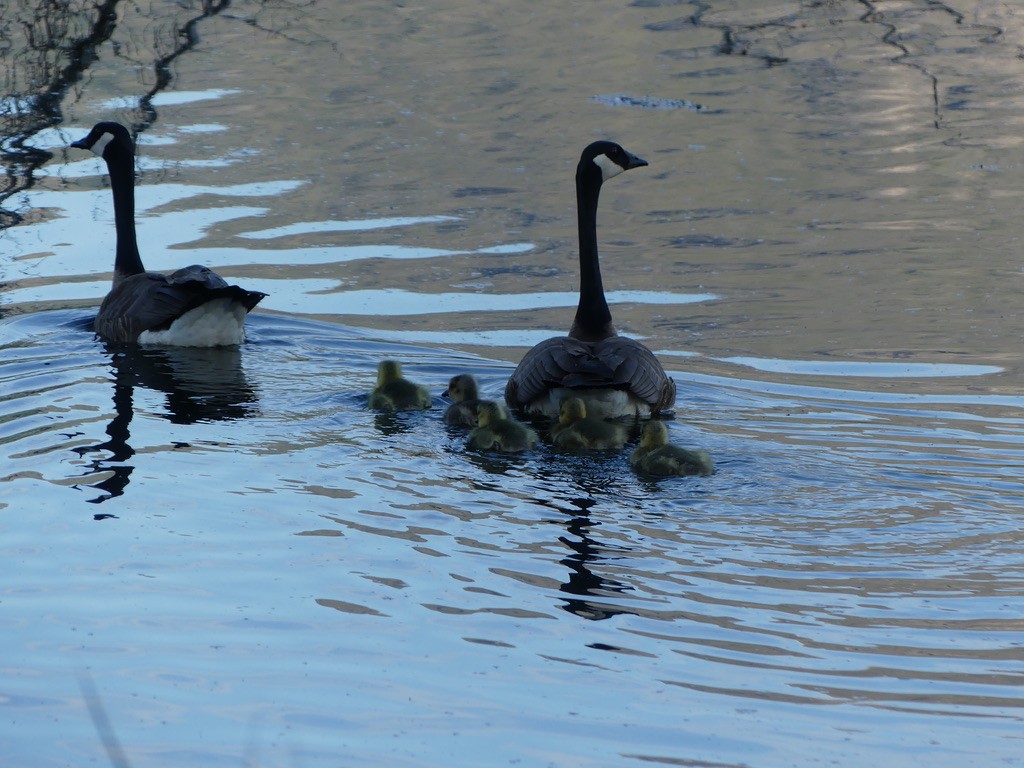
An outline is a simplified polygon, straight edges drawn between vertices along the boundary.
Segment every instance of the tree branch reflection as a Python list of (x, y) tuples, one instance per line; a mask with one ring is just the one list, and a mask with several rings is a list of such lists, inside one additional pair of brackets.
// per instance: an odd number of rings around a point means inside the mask
[[(120, 0), (104, 0), (98, 3), (87, 0), (8, 0), (0, 6), (0, 70), (3, 74), (4, 99), (0, 104), (0, 130), (4, 139), (0, 147), (0, 155), (5, 165), (5, 175), (0, 188), (0, 204), (9, 197), (32, 186), (34, 172), (52, 157), (52, 153), (27, 145), (28, 139), (40, 131), (62, 123), (62, 103), (65, 96), (96, 60), (99, 47), (110, 38), (117, 24), (116, 8)], [(21, 222), (21, 215), (0, 207), (0, 229)]]
[[(157, 122), (158, 115), (152, 99), (159, 93), (169, 89), (174, 80), (173, 62), (198, 44), (198, 23), (222, 12), (231, 5), (231, 0), (189, 0), (142, 9), (121, 0), (8, 0), (0, 5), (0, 65), (5, 95), (0, 102), (0, 154), (6, 171), (0, 185), (0, 229), (22, 222), (21, 214), (1, 207), (6, 199), (33, 186), (35, 171), (52, 158), (53, 152), (31, 146), (30, 139), (43, 130), (63, 124), (66, 100), (85, 81), (105, 45), (111, 44), (115, 56), (132, 59), (145, 82), (147, 70), (153, 72), (152, 82), (140, 99), (133, 118), (127, 119), (135, 135)], [(131, 5), (131, 13), (119, 13), (119, 8)], [(144, 24), (141, 30), (132, 24)]]

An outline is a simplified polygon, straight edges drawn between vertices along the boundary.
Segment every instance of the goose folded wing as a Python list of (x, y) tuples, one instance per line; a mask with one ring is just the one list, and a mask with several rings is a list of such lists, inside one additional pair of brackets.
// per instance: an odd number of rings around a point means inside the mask
[(181, 302), (173, 300), (175, 295), (165, 296), (164, 291), (168, 285), (166, 276), (154, 273), (141, 273), (121, 279), (106, 296), (101, 306), (95, 322), (95, 331), (111, 341), (135, 341), (143, 331), (161, 327), (166, 328), (180, 313)]
[(595, 353), (593, 344), (568, 337), (555, 337), (540, 343), (528, 351), (506, 386), (506, 399), (509, 403), (526, 404), (554, 389), (564, 387), (573, 389), (614, 387), (615, 369)]
[(608, 367), (614, 370), (614, 374), (607, 386), (627, 390), (656, 410), (663, 410), (671, 407), (675, 400), (675, 383), (665, 372), (654, 353), (642, 344), (628, 337), (615, 336), (594, 344), (594, 355)]
[(266, 294), (244, 290), (238, 286), (228, 285), (216, 273), (190, 275), (184, 274), (187, 270), (180, 270), (170, 277), (155, 273), (145, 273), (126, 278), (113, 289), (104, 301), (96, 321), (96, 332), (112, 340), (134, 342), (142, 332), (166, 330), (175, 320), (196, 307), (219, 298), (227, 298), (242, 304), (248, 310), (255, 306)]
[(266, 297), (265, 293), (247, 290), (235, 285), (230, 285), (218, 274), (207, 267), (200, 265), (193, 265), (178, 270), (169, 276), (168, 281), (171, 285), (178, 286), (191, 293), (205, 297), (203, 301), (226, 297), (244, 306), (248, 312), (253, 309), (259, 301)]

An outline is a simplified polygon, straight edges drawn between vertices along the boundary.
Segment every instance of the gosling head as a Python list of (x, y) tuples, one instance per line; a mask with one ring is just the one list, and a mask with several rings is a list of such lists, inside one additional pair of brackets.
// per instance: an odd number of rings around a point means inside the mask
[(668, 430), (663, 421), (649, 421), (644, 426), (642, 431), (640, 445), (646, 448), (657, 448), (668, 444)]
[(503, 406), (497, 402), (487, 401), (480, 404), (477, 409), (479, 426), (484, 427), (490, 426), (507, 418), (506, 412)]
[(400, 362), (392, 360), (384, 360), (379, 363), (378, 367), (377, 386), (383, 386), (387, 384), (398, 380), (402, 378), (402, 371)]
[(476, 379), (470, 374), (460, 374), (451, 378), (448, 385), (447, 393), (450, 399), (456, 402), (462, 402), (478, 399), (478, 385)]
[(610, 141), (597, 141), (587, 146), (583, 151), (577, 169), (577, 180), (589, 179), (599, 184), (627, 170), (648, 165), (648, 162), (627, 151), (618, 144)]
[(567, 426), (581, 419), (585, 418), (587, 414), (585, 402), (581, 398), (575, 397), (570, 397), (561, 402), (560, 409), (559, 420), (560, 424)]
[(74, 142), (70, 146), (76, 148), (89, 150), (98, 156), (106, 159), (109, 146), (111, 153), (116, 149), (131, 155), (134, 153), (134, 146), (128, 130), (121, 124), (114, 122), (101, 122), (96, 124), (84, 138)]

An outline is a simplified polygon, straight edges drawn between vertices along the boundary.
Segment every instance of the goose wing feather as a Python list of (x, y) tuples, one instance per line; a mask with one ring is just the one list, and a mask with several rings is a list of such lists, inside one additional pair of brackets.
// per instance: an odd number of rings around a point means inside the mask
[(542, 342), (528, 351), (507, 383), (505, 394), (506, 400), (514, 407), (523, 407), (552, 389), (563, 387), (572, 389), (603, 388), (620, 389), (628, 391), (657, 410), (663, 410), (672, 406), (675, 399), (675, 384), (666, 374), (654, 354), (639, 342), (626, 337), (615, 336), (595, 342), (586, 342), (570, 337), (555, 337)]
[(675, 382), (666, 373), (654, 353), (644, 345), (628, 337), (614, 336), (595, 344), (596, 354), (615, 369), (615, 387), (627, 389), (637, 397), (650, 405), (653, 412), (670, 409), (674, 404), (676, 395)]

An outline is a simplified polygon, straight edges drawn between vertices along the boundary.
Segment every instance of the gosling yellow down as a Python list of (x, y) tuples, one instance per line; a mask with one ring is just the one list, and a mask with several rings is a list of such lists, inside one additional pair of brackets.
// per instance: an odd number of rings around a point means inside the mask
[(453, 402), (447, 409), (443, 418), (444, 422), (452, 426), (471, 427), (478, 427), (478, 408), (480, 404), (478, 383), (474, 376), (467, 373), (456, 375), (450, 379), (447, 390), (447, 395)]
[(551, 430), (553, 442), (556, 447), (566, 450), (618, 450), (623, 448), (628, 438), (627, 430), (623, 425), (587, 415), (587, 407), (585, 401), (578, 397), (568, 397), (561, 403), (558, 422)]
[(387, 412), (428, 409), (431, 405), (431, 398), (427, 389), (402, 377), (401, 363), (393, 360), (386, 360), (379, 363), (377, 383), (369, 398), (369, 407), (375, 410)]
[(497, 402), (485, 401), (478, 406), (478, 418), (479, 426), (472, 430), (468, 438), (467, 447), (476, 450), (495, 450), (505, 452), (521, 452), (533, 449), (539, 438), (533, 429), (509, 417), (504, 407)]
[(631, 454), (630, 461), (634, 469), (640, 474), (655, 476), (690, 475), (710, 476), (714, 470), (713, 462), (707, 451), (686, 449), (669, 443), (667, 426), (661, 421), (651, 421), (644, 425), (640, 443)]

